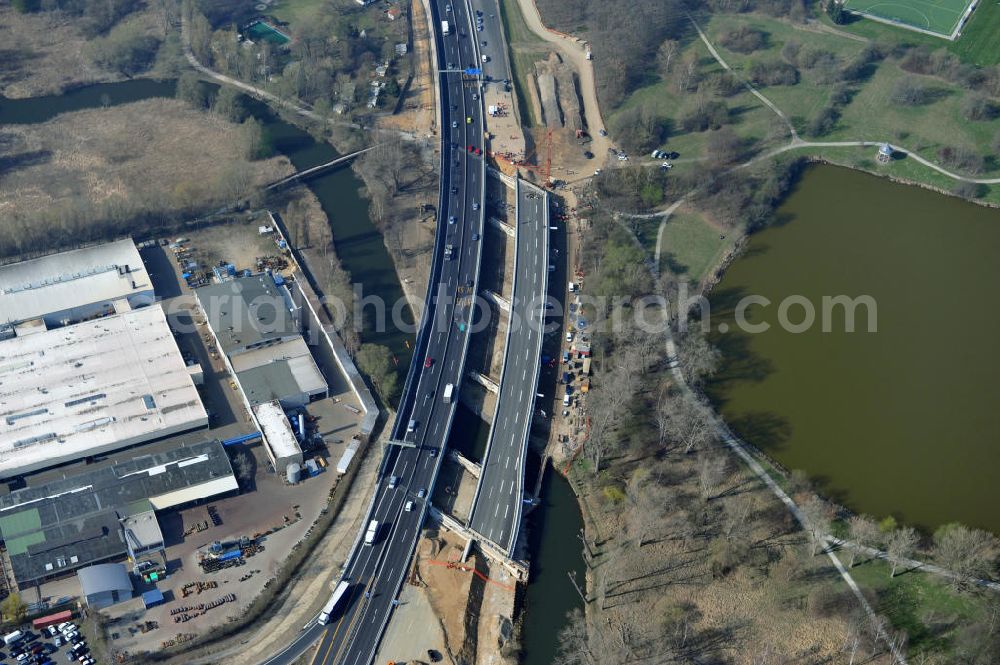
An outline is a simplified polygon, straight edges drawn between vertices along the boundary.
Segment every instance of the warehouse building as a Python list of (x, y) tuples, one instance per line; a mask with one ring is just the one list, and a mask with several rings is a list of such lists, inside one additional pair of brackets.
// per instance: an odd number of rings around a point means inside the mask
[(134, 593), (132, 582), (125, 565), (118, 563), (108, 563), (81, 568), (77, 573), (83, 596), (88, 606), (92, 609), (101, 609), (132, 598)]
[(20, 489), (0, 498), (0, 536), (4, 541), (14, 578), (20, 588), (37, 585), (94, 564), (124, 559), (131, 553), (135, 557), (147, 555), (162, 547), (163, 536), (149, 514), (239, 490), (227, 453), (218, 441), (207, 441), (140, 456), (34, 487)]
[(231, 360), (236, 375), (248, 401), (254, 406), (277, 400), (286, 408), (300, 407), (312, 401), (325, 398), (328, 393), (328, 387), (302, 336), (276, 345), (234, 356)]
[(207, 426), (209, 420), (190, 372), (179, 351), (162, 308), (158, 304), (64, 327), (24, 334), (0, 342), (0, 478), (5, 478)]
[(258, 274), (197, 289), (196, 294), (219, 348), (223, 350), (226, 364), (239, 385), (247, 408), (261, 432), (265, 448), (276, 473), (284, 473), (289, 464), (302, 464), (303, 452), (284, 412), (327, 397), (329, 393), (328, 386), (302, 335), (299, 320), (300, 311), (284, 282), (277, 283), (270, 274)]
[(301, 465), (303, 461), (303, 452), (282, 406), (276, 400), (254, 407), (254, 414), (260, 426), (266, 444), (265, 449), (277, 474), (284, 474), (289, 464), (296, 464)]
[(230, 357), (301, 337), (297, 319), (297, 310), (285, 286), (279, 287), (269, 274), (259, 274), (226, 281), (197, 289), (195, 293), (221, 350)]
[(223, 350), (230, 370), (237, 379), (251, 408), (277, 399), (286, 408), (293, 408), (328, 396), (328, 387), (301, 333), (299, 322), (299, 310), (285, 284), (278, 285), (269, 274), (258, 274), (196, 289), (196, 294), (219, 348)]
[(152, 283), (135, 245), (130, 238), (115, 242), (51, 255), (0, 267), (0, 328), (0, 340), (5, 329), (8, 335), (17, 324), (41, 318), (47, 328), (54, 328), (87, 319), (152, 303), (154, 296)]

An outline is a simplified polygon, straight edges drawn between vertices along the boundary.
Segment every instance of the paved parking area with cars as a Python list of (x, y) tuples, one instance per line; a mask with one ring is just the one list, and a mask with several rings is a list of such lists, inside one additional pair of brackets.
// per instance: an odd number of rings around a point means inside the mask
[(37, 631), (27, 630), (22, 631), (22, 636), (14, 642), (5, 645), (0, 652), (0, 663), (19, 665), (61, 665), (65, 663), (79, 663), (83, 665), (95, 665), (96, 661), (91, 655), (87, 644), (75, 623), (69, 622)]

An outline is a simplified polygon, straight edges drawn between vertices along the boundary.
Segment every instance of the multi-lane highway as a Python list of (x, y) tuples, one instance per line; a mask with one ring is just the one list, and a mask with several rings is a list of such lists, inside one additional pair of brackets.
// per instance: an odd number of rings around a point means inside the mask
[(507, 51), (500, 19), (498, 5), (496, 0), (470, 0), (475, 16), (475, 20), (481, 19), (481, 23), (477, 23), (475, 36), (481, 55), (486, 56), (486, 61), (480, 64), (487, 85), (503, 85), (503, 81), (510, 79), (509, 66), (507, 60)]
[(509, 554), (513, 553), (520, 523), (527, 439), (533, 412), (546, 308), (545, 296), (547, 287), (549, 223), (547, 193), (540, 189), (517, 181), (515, 276), (506, 346), (506, 354), (501, 376), (500, 390), (485, 458), (470, 517), (470, 527)]
[[(269, 661), (267, 665), (285, 665), (319, 638), (320, 642), (314, 665), (368, 665), (372, 661), (406, 575), (442, 459), (457, 400), (444, 401), (446, 384), (460, 385), (471, 331), (474, 292), (478, 285), (484, 213), (485, 177), (481, 80), (461, 72), (481, 65), (474, 17), (465, 2), (434, 1), (432, 8), (440, 73), (441, 125), (441, 181), (436, 248), (428, 301), (421, 322), (413, 364), (408, 374), (392, 436), (407, 445), (390, 447), (383, 458), (377, 487), (365, 520), (341, 577), (352, 585), (327, 626), (308, 625), (286, 650)], [(379, 524), (374, 542), (366, 544), (363, 533), (374, 519)], [(443, 34), (442, 21), (449, 21), (449, 34)]]

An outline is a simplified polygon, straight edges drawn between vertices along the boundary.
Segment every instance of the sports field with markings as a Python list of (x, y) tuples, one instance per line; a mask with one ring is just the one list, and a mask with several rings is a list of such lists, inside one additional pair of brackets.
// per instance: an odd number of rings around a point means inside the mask
[(974, 0), (845, 0), (844, 9), (857, 13), (945, 36), (950, 37), (958, 26), (961, 19)]

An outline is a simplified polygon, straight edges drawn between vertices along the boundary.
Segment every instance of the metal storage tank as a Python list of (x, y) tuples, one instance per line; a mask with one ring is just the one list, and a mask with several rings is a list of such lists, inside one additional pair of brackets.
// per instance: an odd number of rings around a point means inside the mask
[(289, 484), (297, 484), (301, 478), (301, 466), (295, 462), (287, 464), (286, 471), (286, 479)]

